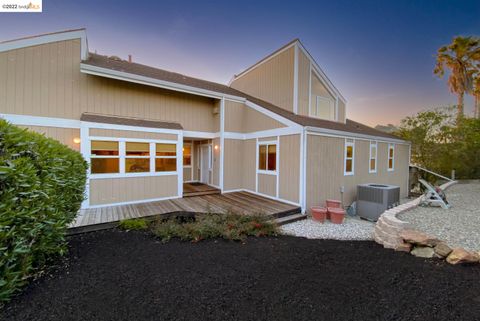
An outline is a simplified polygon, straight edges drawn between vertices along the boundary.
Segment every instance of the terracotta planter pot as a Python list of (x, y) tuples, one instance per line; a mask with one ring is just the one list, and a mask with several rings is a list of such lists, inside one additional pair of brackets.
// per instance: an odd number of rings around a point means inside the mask
[(322, 207), (313, 207), (311, 208), (312, 216), (313, 220), (321, 222), (325, 222), (327, 215), (327, 209)]
[(345, 215), (345, 211), (343, 209), (335, 208), (329, 208), (330, 218), (331, 222), (335, 224), (342, 224), (344, 220)]
[(326, 207), (329, 208), (341, 208), (341, 202), (337, 200), (333, 200), (329, 199), (331, 200), (326, 200)]

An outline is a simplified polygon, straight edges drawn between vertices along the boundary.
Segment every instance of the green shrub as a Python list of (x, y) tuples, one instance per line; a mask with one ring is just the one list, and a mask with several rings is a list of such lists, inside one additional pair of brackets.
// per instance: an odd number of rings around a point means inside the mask
[(122, 220), (118, 225), (119, 228), (125, 230), (145, 230), (148, 228), (148, 224), (146, 220), (141, 218), (142, 219), (132, 219)]
[(178, 238), (182, 240), (199, 241), (205, 239), (216, 238), (218, 237), (230, 240), (243, 240), (248, 236), (272, 236), (277, 235), (279, 228), (264, 215), (259, 215), (249, 216), (230, 213), (231, 214), (212, 214), (198, 215), (194, 221), (183, 223), (177, 219), (161, 220), (156, 223), (153, 228), (153, 232), (164, 242), (168, 241), (173, 238)]
[(56, 141), (39, 134), (21, 129), (0, 119), (0, 301), (6, 301), (14, 292), (27, 283), (29, 277), (40, 271), (53, 256), (65, 254), (66, 249), (65, 237), (67, 225), (73, 221), (84, 197), (87, 164), (79, 153)]

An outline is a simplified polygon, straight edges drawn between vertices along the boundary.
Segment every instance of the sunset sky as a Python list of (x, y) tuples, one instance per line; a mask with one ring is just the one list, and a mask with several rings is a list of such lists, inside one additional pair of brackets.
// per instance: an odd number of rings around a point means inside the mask
[[(455, 35), (480, 35), (480, 1), (402, 1), (316, 1), (312, 3), (304, 1), (184, 1), (93, 1), (43, 0), (43, 13), (0, 13), (0, 41), (72, 28), (86, 27), (90, 50), (102, 54), (115, 55), (125, 58), (130, 53), (137, 62), (217, 82), (228, 83), (231, 77), (293, 39), (299, 38), (347, 100), (347, 117), (371, 125), (391, 123), (396, 124), (404, 117), (423, 109), (456, 103), (456, 99), (448, 90), (445, 80), (436, 79), (432, 72), (435, 60), (434, 55), (439, 47), (450, 42)], [(473, 99), (467, 99), (467, 113), (472, 111)]]

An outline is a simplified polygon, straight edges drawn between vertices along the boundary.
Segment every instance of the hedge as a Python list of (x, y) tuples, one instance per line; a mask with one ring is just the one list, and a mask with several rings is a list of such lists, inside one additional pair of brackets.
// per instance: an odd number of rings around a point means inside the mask
[(68, 224), (73, 221), (84, 197), (87, 165), (81, 154), (53, 139), (12, 125), (0, 119), (0, 303), (9, 299), (13, 293), (26, 284), (31, 277), (39, 273), (53, 257), (64, 254), (67, 248), (65, 237)]

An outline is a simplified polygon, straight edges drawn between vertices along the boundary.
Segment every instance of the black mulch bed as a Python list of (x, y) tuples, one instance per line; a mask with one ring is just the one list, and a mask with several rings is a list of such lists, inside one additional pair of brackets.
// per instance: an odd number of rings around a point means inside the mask
[(438, 261), (429, 261), (384, 249), (372, 242), (347, 242), (304, 239), (284, 236), (277, 238), (251, 238), (244, 244), (219, 240), (205, 241), (194, 244), (177, 241), (161, 244), (145, 233), (110, 230), (75, 236), (70, 239), (70, 253), (67, 261), (34, 283), (5, 307), (0, 316), (7, 320), (271, 320), (460, 320), (480, 320), (480, 267), (450, 266)]

